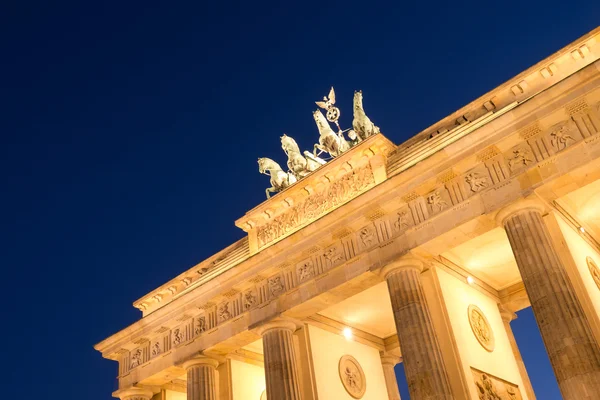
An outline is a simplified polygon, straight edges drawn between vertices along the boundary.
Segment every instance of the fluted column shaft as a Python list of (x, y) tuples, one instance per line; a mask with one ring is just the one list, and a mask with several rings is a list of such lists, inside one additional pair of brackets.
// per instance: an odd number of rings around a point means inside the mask
[(400, 362), (400, 358), (398, 357), (387, 355), (381, 356), (381, 357), (381, 358), (385, 381), (389, 400), (401, 400), (397, 381), (394, 369), (395, 365)]
[(511, 346), (512, 351), (523, 383), (523, 388), (526, 393), (529, 400), (536, 400), (532, 385), (519, 349), (510, 324), (511, 321), (517, 318), (516, 314), (506, 310), (501, 309), (501, 315), (506, 333)]
[(500, 218), (505, 228), (548, 354), (562, 394), (565, 400), (597, 399), (600, 393), (600, 349), (592, 333), (589, 323), (577, 298), (573, 287), (551, 241), (549, 232), (542, 218), (541, 210), (533, 205), (521, 208), (505, 210)]
[(217, 385), (216, 372), (218, 365), (218, 361), (205, 357), (198, 357), (200, 358), (193, 359), (185, 363), (184, 366), (187, 372), (187, 400), (217, 400), (216, 389)]
[(264, 362), (266, 382), (266, 391), (268, 399), (285, 400), (301, 400), (300, 391), (296, 352), (294, 347), (293, 334), (296, 328), (295, 324), (288, 322), (274, 322), (263, 326), (260, 330), (263, 339), (264, 357)]
[(443, 361), (441, 351), (423, 289), (421, 275), (422, 266), (417, 260), (409, 260), (409, 263), (401, 262), (385, 267), (383, 272), (388, 284), (395, 320), (411, 400), (449, 400), (454, 399), (446, 370)]

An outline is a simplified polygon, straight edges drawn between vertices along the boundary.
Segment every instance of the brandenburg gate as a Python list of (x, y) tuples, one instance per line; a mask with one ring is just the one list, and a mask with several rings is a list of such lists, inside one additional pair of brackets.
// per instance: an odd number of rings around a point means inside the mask
[(600, 399), (600, 27), (403, 143), (394, 144), (367, 115), (369, 93), (354, 93), (352, 129), (342, 129), (333, 87), (313, 114), (320, 137), (312, 150), (302, 152), (292, 137), (281, 137), (285, 167), (268, 158), (259, 158), (259, 171), (271, 177), (266, 200), (235, 221), (244, 237), (134, 302), (143, 318), (94, 346), (104, 357), (118, 362), (118, 389), (112, 395), (123, 400), (277, 400), (400, 399), (393, 366), (403, 362), (411, 400), (436, 399), (532, 400), (536, 397), (510, 326), (518, 311), (531, 306), (562, 395), (567, 400)]

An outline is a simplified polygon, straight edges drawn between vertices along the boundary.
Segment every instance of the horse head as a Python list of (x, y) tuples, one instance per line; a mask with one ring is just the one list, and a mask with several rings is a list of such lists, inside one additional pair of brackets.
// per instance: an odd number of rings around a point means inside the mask
[(259, 158), (258, 160), (259, 168), (259, 172), (264, 174), (266, 172), (272, 170), (281, 170), (281, 168), (278, 163), (277, 163), (271, 159), (267, 158)]
[(325, 130), (326, 131), (331, 130), (331, 128), (328, 123), (325, 117), (320, 110), (317, 110), (313, 112), (313, 116), (319, 130), (320, 134), (323, 134)]
[(281, 138), (282, 149), (283, 149), (286, 154), (287, 155), (289, 151), (293, 152), (300, 153), (300, 151), (299, 147), (294, 139), (284, 134)]
[(362, 110), (363, 108), (363, 102), (362, 91), (360, 90), (354, 92), (353, 105), (355, 110)]

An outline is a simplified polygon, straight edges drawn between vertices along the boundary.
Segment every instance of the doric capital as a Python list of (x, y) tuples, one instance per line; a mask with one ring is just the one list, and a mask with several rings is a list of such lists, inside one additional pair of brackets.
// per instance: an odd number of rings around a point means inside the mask
[(183, 368), (187, 370), (193, 367), (198, 366), (207, 366), (211, 367), (215, 369), (218, 367), (219, 363), (217, 360), (204, 356), (198, 356), (184, 362), (183, 364)]
[(422, 273), (424, 266), (423, 262), (413, 257), (405, 257), (392, 262), (381, 269), (380, 275), (385, 279), (390, 275), (405, 269), (415, 269)]
[(504, 306), (500, 305), (498, 306), (502, 320), (509, 323), (513, 320), (517, 319), (517, 315)]
[(381, 355), (381, 361), (383, 366), (389, 365), (393, 367), (401, 362), (402, 358), (392, 355), (387, 354), (389, 355)]
[(523, 212), (532, 211), (544, 214), (546, 210), (545, 206), (539, 201), (533, 200), (520, 200), (513, 203), (498, 211), (496, 215), (496, 221), (499, 226), (504, 226), (504, 222), (509, 218), (516, 214)]
[(122, 400), (150, 400), (154, 394), (151, 390), (137, 387), (132, 387), (124, 389), (120, 389), (112, 393), (113, 397), (116, 397)]
[(264, 336), (268, 331), (280, 329), (278, 330), (287, 330), (293, 333), (298, 329), (297, 324), (293, 321), (285, 319), (279, 319), (277, 320), (271, 321), (260, 326), (256, 328), (256, 332), (261, 336)]

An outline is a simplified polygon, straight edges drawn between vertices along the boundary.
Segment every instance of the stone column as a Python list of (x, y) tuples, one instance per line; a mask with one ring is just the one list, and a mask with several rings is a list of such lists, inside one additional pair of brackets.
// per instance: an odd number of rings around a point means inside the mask
[(154, 394), (151, 390), (135, 387), (125, 389), (121, 389), (113, 393), (113, 397), (117, 397), (122, 400), (150, 400)]
[(500, 306), (500, 311), (506, 333), (511, 346), (512, 351), (519, 370), (520, 375), (523, 383), (523, 388), (529, 400), (535, 400), (536, 398), (524, 363), (513, 333), (510, 322), (518, 317), (516, 314)]
[(217, 385), (216, 370), (219, 364), (216, 360), (204, 356), (200, 356), (187, 361), (183, 365), (187, 372), (187, 400), (217, 400), (216, 389)]
[(395, 262), (383, 268), (382, 273), (388, 284), (395, 320), (411, 400), (435, 399), (440, 400), (450, 400), (454, 398), (442, 357), (441, 351), (423, 289), (421, 277), (423, 266), (420, 261), (412, 259), (403, 259)]
[(498, 213), (497, 219), (505, 228), (527, 293), (564, 400), (597, 399), (600, 392), (600, 348), (592, 333), (589, 323), (577, 298), (573, 287), (550, 239), (549, 232), (542, 218), (543, 207), (532, 201), (523, 201), (505, 208)]
[(286, 321), (277, 321), (268, 323), (259, 328), (258, 333), (262, 336), (264, 352), (264, 363), (266, 382), (266, 391), (268, 399), (285, 400), (300, 400), (300, 384), (297, 367), (297, 358), (293, 338), (293, 333), (296, 329), (296, 325), (292, 322)]
[(394, 368), (401, 360), (400, 358), (392, 355), (382, 355), (381, 358), (382, 364), (386, 385), (389, 400), (401, 400), (399, 390), (395, 373)]

